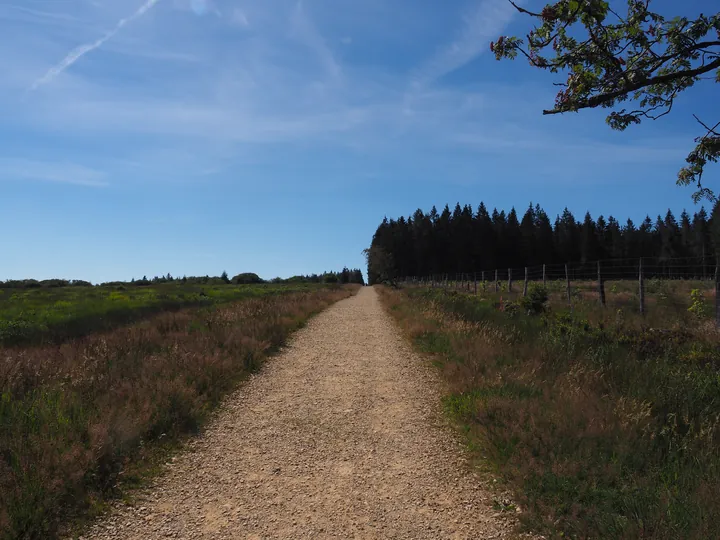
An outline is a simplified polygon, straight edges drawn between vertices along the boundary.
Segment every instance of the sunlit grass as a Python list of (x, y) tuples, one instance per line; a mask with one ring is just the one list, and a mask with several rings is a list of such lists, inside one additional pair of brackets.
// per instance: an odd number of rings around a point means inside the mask
[(110, 329), (122, 324), (126, 324), (159, 312), (193, 306), (206, 306), (248, 298), (254, 298), (293, 291), (314, 290), (322, 286), (313, 284), (213, 285), (208, 286), (172, 283), (149, 286), (105, 287), (68, 287), (0, 290), (0, 344), (8, 345), (59, 342), (65, 339), (82, 336), (92, 332)]
[[(629, 309), (601, 307), (596, 297), (574, 296), (571, 310), (561, 291), (550, 291), (550, 310), (540, 315), (528, 315), (519, 309), (509, 309), (514, 301), (507, 293), (471, 295), (450, 291), (413, 288), (402, 291), (381, 289), (384, 302), (419, 348), (429, 354), (446, 377), (452, 392), (443, 400), (445, 410), (460, 427), (481, 463), (514, 489), (525, 525), (552, 538), (712, 538), (720, 528), (720, 393), (720, 335), (712, 320), (711, 300), (702, 310), (691, 310), (691, 291), (700, 285), (684, 282), (667, 282), (650, 289), (657, 301), (645, 316)], [(628, 293), (617, 288), (612, 294)]]

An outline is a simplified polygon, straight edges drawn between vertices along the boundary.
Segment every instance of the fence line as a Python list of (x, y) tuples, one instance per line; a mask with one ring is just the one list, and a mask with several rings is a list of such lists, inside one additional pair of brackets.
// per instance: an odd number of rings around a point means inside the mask
[[(609, 281), (624, 281), (637, 280), (638, 308), (641, 314), (647, 313), (646, 298), (646, 280), (682, 280), (705, 281), (709, 284), (714, 283), (715, 305), (715, 323), (720, 328), (720, 260), (710, 265), (705, 258), (678, 258), (658, 259), (650, 258), (628, 259), (610, 259), (572, 263), (545, 264), (518, 268), (508, 268), (457, 273), (434, 274), (421, 277), (414, 276), (401, 278), (399, 282), (406, 285), (412, 284), (430, 287), (453, 288), (478, 295), (478, 282), (484, 292), (488, 292), (488, 284), (493, 283), (495, 293), (500, 292), (500, 282), (507, 282), (507, 292), (513, 294), (514, 277), (523, 276), (522, 296), (527, 296), (529, 282), (541, 281), (544, 286), (549, 282), (565, 282), (565, 291), (568, 303), (572, 308), (573, 290), (582, 290), (582, 286), (577, 282), (591, 282), (597, 284), (590, 289), (595, 289), (600, 306), (606, 307), (607, 303), (605, 284)], [(492, 282), (487, 281), (485, 276), (494, 277)]]

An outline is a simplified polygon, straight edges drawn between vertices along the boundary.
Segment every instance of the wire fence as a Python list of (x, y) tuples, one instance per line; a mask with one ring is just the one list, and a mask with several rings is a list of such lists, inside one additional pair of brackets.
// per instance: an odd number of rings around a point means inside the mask
[(635, 311), (642, 314), (659, 309), (681, 312), (696, 311), (703, 315), (714, 317), (716, 325), (720, 326), (720, 286), (717, 262), (699, 258), (668, 258), (612, 259), (560, 264), (547, 264), (517, 268), (508, 268), (469, 272), (406, 277), (399, 280), (400, 285), (452, 289), (476, 295), (497, 296), (504, 300), (512, 301), (527, 295), (534, 283), (545, 285), (551, 304), (559, 302), (572, 307), (580, 303), (597, 302), (600, 306)]

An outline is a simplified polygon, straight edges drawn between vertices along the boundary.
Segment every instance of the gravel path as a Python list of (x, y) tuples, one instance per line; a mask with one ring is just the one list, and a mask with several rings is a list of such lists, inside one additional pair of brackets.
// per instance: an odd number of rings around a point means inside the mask
[(367, 286), (354, 297), (339, 302), (310, 321), (307, 327), (298, 332), (286, 348), (228, 400), (208, 430), (167, 466), (167, 472), (131, 506), (121, 506), (90, 531), (85, 538), (157, 539), (162, 538), (204, 539), (319, 538), (507, 538), (511, 527), (491, 508), (491, 497), (466, 466), (458, 443), (439, 413), (440, 382), (431, 367), (414, 355), (382, 308), (376, 292)]

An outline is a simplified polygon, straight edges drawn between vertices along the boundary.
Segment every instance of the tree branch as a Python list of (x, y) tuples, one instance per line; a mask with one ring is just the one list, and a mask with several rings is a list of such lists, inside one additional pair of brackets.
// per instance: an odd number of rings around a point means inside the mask
[(587, 108), (592, 108), (603, 104), (642, 88), (653, 85), (671, 82), (677, 79), (692, 78), (708, 72), (720, 67), (720, 58), (711, 63), (694, 69), (676, 72), (649, 78), (626, 86), (619, 90), (612, 92), (600, 94), (584, 100), (578, 101), (572, 109), (560, 109), (544, 110), (542, 114), (546, 115), (557, 114), (565, 112)]
[(714, 126), (711, 128), (709, 127), (699, 119), (697, 115), (693, 114), (693, 116), (696, 120), (699, 123), (706, 129), (708, 133), (705, 137), (711, 133), (717, 136), (720, 136), (715, 130), (720, 126), (720, 121)]
[(534, 17), (541, 17), (541, 14), (528, 11), (528, 10), (519, 6), (514, 2), (511, 0), (509, 0), (510, 4), (511, 4), (521, 13), (527, 14)]

